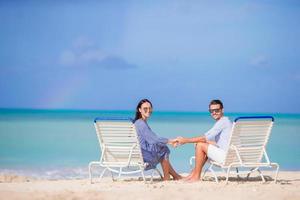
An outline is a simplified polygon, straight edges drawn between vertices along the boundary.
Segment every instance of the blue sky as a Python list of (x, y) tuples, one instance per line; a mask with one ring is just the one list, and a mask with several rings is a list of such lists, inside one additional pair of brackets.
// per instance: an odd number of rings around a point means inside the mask
[(75, 109), (92, 109), (133, 110), (140, 99), (149, 98), (153, 103), (156, 110), (183, 111), (206, 111), (209, 100), (217, 98), (223, 100), (227, 112), (251, 112), (300, 113), (300, 38), (300, 1), (178, 1), (173, 1), (20, 1), (0, 1), (0, 108)]

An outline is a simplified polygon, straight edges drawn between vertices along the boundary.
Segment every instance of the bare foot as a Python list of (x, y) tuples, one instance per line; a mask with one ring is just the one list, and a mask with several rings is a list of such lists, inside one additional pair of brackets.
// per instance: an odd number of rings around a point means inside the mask
[(173, 180), (180, 180), (184, 178), (180, 175), (179, 175), (175, 177), (173, 177)]
[(200, 177), (193, 176), (191, 177), (187, 180), (185, 182), (191, 183), (195, 182), (200, 181)]
[(191, 177), (192, 176), (188, 176), (181, 179), (183, 181), (188, 181)]
[(193, 172), (192, 172), (187, 176), (182, 178), (183, 181), (187, 181), (188, 180), (192, 177), (193, 177)]

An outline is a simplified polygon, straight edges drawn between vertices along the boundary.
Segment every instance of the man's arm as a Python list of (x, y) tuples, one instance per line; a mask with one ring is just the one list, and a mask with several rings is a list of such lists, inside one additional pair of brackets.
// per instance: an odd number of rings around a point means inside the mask
[(203, 143), (207, 142), (206, 138), (202, 136), (198, 136), (200, 137), (187, 138), (181, 137), (177, 137), (176, 140), (180, 145), (188, 143), (194, 143), (205, 142)]

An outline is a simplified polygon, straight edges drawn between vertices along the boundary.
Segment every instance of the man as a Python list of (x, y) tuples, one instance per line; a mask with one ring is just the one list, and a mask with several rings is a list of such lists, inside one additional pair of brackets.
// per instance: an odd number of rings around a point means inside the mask
[(228, 118), (224, 116), (223, 103), (219, 100), (212, 100), (209, 105), (209, 111), (212, 117), (216, 122), (212, 128), (202, 136), (191, 138), (177, 137), (176, 139), (179, 145), (190, 143), (195, 143), (195, 166), (190, 175), (185, 178), (185, 180), (190, 181), (196, 181), (200, 179), (201, 172), (204, 165), (208, 158), (221, 163), (224, 161), (226, 152), (228, 148), (229, 139), (232, 126), (232, 124)]

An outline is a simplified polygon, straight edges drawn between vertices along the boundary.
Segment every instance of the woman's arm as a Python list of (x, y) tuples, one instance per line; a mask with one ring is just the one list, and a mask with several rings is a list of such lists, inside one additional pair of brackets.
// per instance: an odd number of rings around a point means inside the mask
[(192, 143), (207, 142), (206, 138), (202, 136), (198, 136), (200, 137), (187, 138), (181, 137), (177, 137), (175, 140), (179, 143), (177, 144), (183, 145), (181, 144)]
[(163, 137), (158, 137), (148, 126), (145, 122), (141, 121), (137, 123), (135, 123), (138, 133), (139, 137), (143, 138), (141, 139), (143, 140), (150, 144), (166, 144), (170, 142), (172, 142), (168, 139)]

